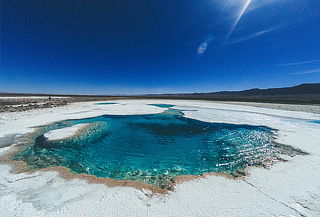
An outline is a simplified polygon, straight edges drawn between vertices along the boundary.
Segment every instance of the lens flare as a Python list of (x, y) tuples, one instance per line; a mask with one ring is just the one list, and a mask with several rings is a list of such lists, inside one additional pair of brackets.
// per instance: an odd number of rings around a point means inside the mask
[(230, 37), (233, 32), (235, 28), (238, 24), (242, 17), (244, 15), (252, 1), (253, 0), (245, 0), (245, 1), (242, 6), (238, 14), (229, 31), (226, 36), (225, 40), (226, 40)]
[(204, 42), (203, 44), (202, 42), (198, 48), (198, 54), (204, 54), (207, 48), (208, 44)]

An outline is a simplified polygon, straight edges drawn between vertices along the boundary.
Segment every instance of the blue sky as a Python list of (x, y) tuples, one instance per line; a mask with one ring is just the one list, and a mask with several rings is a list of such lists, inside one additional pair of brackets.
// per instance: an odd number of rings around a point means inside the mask
[(54, 0), (30, 0), (26, 1), (10, 0), (2, 0), (1, 15), (1, 57), (0, 92), (11, 92), (83, 94), (132, 94), (149, 93), (202, 92), (290, 86), (302, 83), (320, 82), (320, 2), (316, 0), (167, 0), (160, 1), (148, 0)]

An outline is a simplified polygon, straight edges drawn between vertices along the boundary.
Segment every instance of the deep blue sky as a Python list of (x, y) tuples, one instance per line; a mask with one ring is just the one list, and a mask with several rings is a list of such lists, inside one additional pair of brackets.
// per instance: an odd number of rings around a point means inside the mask
[(1, 0), (1, 57), (0, 92), (64, 93), (83, 94), (127, 94), (181, 92), (204, 92), (222, 90), (238, 90), (258, 87), (262, 88), (288, 86), (309, 82), (320, 82), (320, 0), (165, 0), (159, 1), (149, 0)]

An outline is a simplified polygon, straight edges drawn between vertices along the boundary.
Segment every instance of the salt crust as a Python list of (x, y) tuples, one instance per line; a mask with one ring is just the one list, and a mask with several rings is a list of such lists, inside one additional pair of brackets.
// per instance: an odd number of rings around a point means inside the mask
[[(83, 180), (76, 179), (66, 180), (60, 178), (57, 172), (35, 172), (31, 174), (16, 174), (10, 173), (10, 165), (0, 165), (0, 216), (105, 216), (252, 216), (320, 216), (320, 124), (313, 124), (308, 120), (320, 120), (320, 115), (310, 113), (261, 108), (242, 105), (235, 105), (203, 101), (171, 100), (119, 100), (115, 105), (97, 105), (93, 102), (76, 103), (61, 107), (14, 113), (2, 113), (0, 119), (0, 137), (11, 134), (23, 134), (34, 131), (34, 126), (44, 125), (59, 120), (84, 118), (107, 114), (124, 115), (160, 113), (166, 109), (145, 105), (153, 103), (175, 104), (175, 108), (184, 109), (185, 116), (203, 121), (239, 124), (262, 125), (277, 129), (277, 142), (293, 146), (309, 153), (307, 156), (288, 157), (289, 161), (275, 164), (270, 169), (254, 168), (249, 171), (250, 175), (243, 180), (233, 180), (218, 176), (209, 176), (205, 178), (193, 180), (177, 185), (174, 191), (164, 195), (155, 195), (151, 196), (149, 191), (126, 187), (109, 187), (99, 184), (90, 184)], [(8, 147), (0, 149), (0, 154), (7, 153)]]
[(78, 124), (73, 126), (60, 129), (50, 131), (44, 134), (44, 137), (48, 140), (59, 140), (64, 139), (75, 136), (79, 130), (80, 130), (88, 126), (90, 124)]

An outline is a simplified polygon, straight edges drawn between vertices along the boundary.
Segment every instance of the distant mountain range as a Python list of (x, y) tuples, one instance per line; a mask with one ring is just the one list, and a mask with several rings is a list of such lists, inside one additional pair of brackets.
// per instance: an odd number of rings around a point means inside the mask
[(297, 86), (281, 88), (275, 88), (261, 89), (257, 88), (248, 90), (240, 91), (225, 91), (209, 93), (210, 94), (227, 94), (225, 95), (233, 94), (246, 96), (263, 95), (298, 95), (315, 94), (319, 94), (320, 96), (320, 83), (315, 83), (311, 84), (302, 84)]
[(312, 104), (320, 104), (320, 83), (309, 83), (307, 84), (302, 84), (297, 86), (280, 88), (259, 89), (257, 88), (248, 90), (238, 91), (226, 91), (203, 93), (193, 93), (171, 94), (158, 94), (136, 95), (128, 96), (130, 95), (119, 95), (115, 96), (99, 95), (66, 95), (44, 94), (11, 93), (0, 93), (0, 96), (68, 96), (76, 98), (85, 98), (80, 100), (96, 100), (119, 99), (183, 99), (206, 100), (229, 101), (241, 101), (264, 102), (287, 103)]
[(303, 84), (296, 86), (291, 87), (277, 88), (261, 89), (257, 88), (248, 90), (238, 91), (226, 91), (203, 93), (195, 93), (173, 94), (163, 94), (145, 95), (142, 97), (151, 98), (164, 98), (187, 99), (194, 99), (217, 100), (225, 100), (232, 101), (230, 100), (241, 101), (247, 101), (270, 102), (276, 102), (291, 103), (295, 102), (300, 103), (313, 103), (320, 104), (320, 83), (310, 83), (306, 84)]

